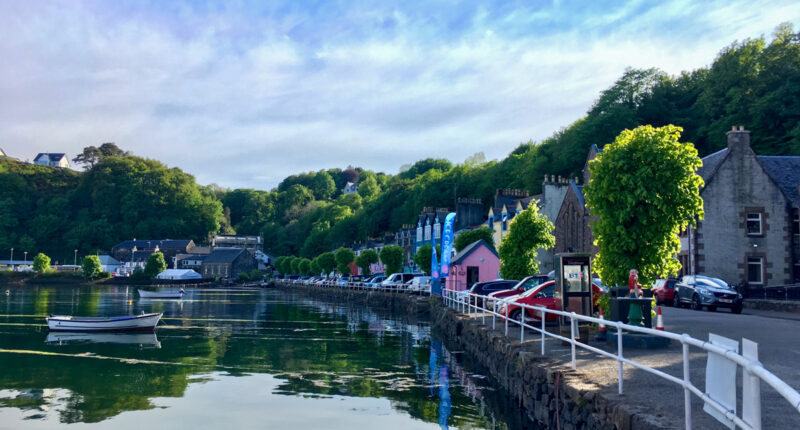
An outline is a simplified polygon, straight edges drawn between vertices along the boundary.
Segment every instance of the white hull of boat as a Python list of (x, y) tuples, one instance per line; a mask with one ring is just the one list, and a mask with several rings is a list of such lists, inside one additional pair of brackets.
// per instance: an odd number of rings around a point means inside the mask
[(140, 298), (149, 298), (172, 299), (178, 299), (182, 298), (183, 292), (157, 292), (147, 291), (139, 289), (138, 291)]
[(122, 331), (153, 330), (159, 321), (163, 313), (153, 313), (134, 316), (102, 317), (84, 317), (62, 316), (52, 316), (46, 319), (50, 330), (57, 331)]

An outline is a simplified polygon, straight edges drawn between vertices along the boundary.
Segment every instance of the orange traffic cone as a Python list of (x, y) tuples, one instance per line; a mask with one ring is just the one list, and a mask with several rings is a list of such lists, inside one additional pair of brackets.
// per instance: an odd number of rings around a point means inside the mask
[[(596, 339), (599, 341), (605, 341), (607, 338), (607, 330), (605, 324), (601, 322), (598, 327), (598, 334)], [(599, 319), (604, 320), (604, 316), (602, 308), (599, 308)]]
[(661, 306), (657, 306), (657, 311), (656, 330), (664, 331), (664, 328), (662, 314)]

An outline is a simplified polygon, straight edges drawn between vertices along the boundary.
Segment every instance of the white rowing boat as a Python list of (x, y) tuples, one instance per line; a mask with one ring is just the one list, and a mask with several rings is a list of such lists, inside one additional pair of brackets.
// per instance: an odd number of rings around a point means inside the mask
[(142, 315), (130, 316), (98, 317), (53, 316), (46, 318), (49, 329), (55, 331), (116, 331), (153, 330), (159, 321), (163, 313), (142, 314)]
[(138, 289), (139, 296), (142, 298), (148, 298), (171, 299), (180, 299), (184, 293), (183, 289), (177, 292), (157, 292), (149, 291)]

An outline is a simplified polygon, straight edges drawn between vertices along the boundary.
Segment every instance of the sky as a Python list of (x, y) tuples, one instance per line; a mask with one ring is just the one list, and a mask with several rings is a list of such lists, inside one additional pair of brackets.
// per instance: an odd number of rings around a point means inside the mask
[(0, 1), (0, 147), (10, 156), (30, 161), (40, 152), (65, 153), (71, 159), (88, 146), (111, 142), (135, 155), (151, 158), (194, 175), (198, 183), (234, 188), (272, 189), (289, 174), (352, 166), (394, 174), (404, 165), (433, 156), (458, 163), (479, 152), (488, 159), (502, 159), (521, 142), (541, 141), (586, 114), (601, 91), (611, 86), (627, 68), (657, 68), (673, 75), (709, 65), (721, 49), (737, 40), (771, 36), (778, 23), (789, 22), (800, 28), (800, 7), (793, 1), (723, 0), (495, 2), (451, 1), (118, 1)]

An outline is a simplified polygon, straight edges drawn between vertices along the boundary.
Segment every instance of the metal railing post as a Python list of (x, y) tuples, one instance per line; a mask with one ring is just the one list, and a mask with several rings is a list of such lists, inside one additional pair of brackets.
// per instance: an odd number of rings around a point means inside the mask
[[(496, 321), (496, 313), (494, 305), (494, 303), (492, 300), (492, 329), (495, 329)], [(484, 306), (486, 303), (486, 299), (484, 299)]]
[[(504, 315), (505, 329), (505, 336), (508, 336), (508, 322), (509, 318), (508, 315)], [(506, 307), (508, 306), (506, 303)]]
[[(482, 318), (482, 324), (485, 324), (485, 313), (486, 315), (485, 308), (485, 301), (480, 307)], [(475, 296), (476, 308), (478, 307), (478, 297), (477, 295)]]
[[(623, 358), (623, 334), (621, 324), (616, 325), (617, 333), (618, 354), (619, 360)], [(618, 362), (618, 395), (624, 395), (623, 382), (623, 362), (620, 360)]]
[(544, 311), (542, 311), (541, 316), (541, 354), (545, 356), (545, 318), (546, 320)]
[(576, 371), (576, 355), (575, 334), (575, 330), (576, 322), (574, 318), (575, 314), (574, 312), (571, 312), (570, 319), (570, 330), (571, 336), (570, 340), (571, 346), (571, 369)]
[(689, 362), (689, 345), (682, 340), (683, 366), (684, 394), (685, 422), (685, 430), (692, 430), (691, 407), (691, 392), (688, 387), (691, 383), (690, 379)]
[(524, 342), (524, 326), (525, 312), (525, 308), (521, 306), (520, 311), (521, 309), (520, 316), (520, 339), (521, 343)]

